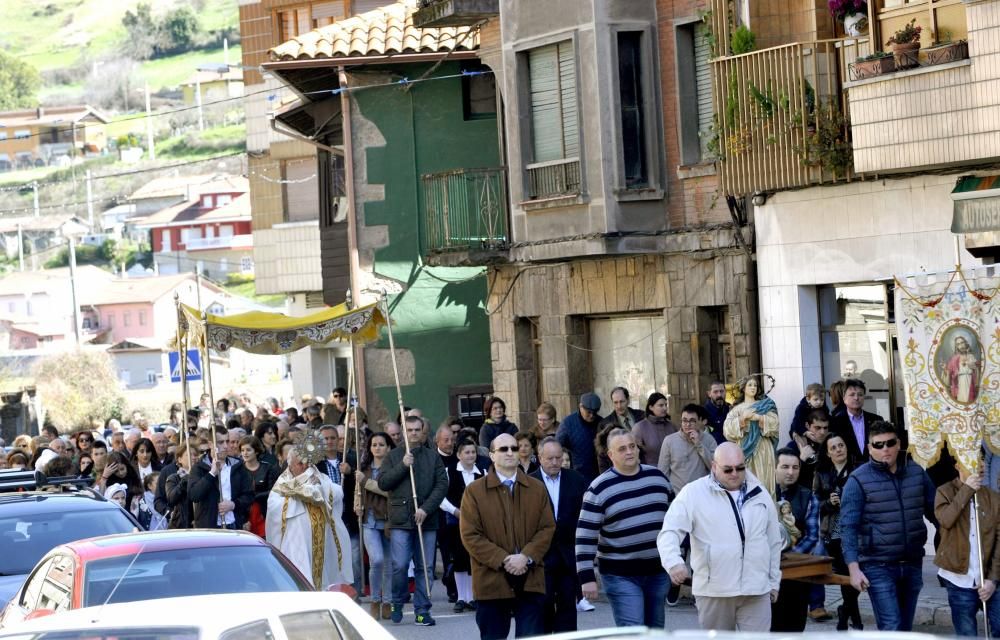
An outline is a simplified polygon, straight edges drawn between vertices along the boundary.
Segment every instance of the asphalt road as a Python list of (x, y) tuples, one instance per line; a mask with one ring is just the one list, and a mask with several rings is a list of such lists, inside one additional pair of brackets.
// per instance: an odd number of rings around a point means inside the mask
[[(474, 611), (455, 615), (452, 611), (452, 605), (447, 602), (445, 591), (440, 583), (434, 583), (432, 590), (432, 615), (437, 622), (435, 627), (423, 627), (415, 625), (412, 606), (408, 604), (404, 609), (403, 623), (394, 624), (390, 621), (382, 621), (383, 626), (398, 640), (426, 640), (443, 637), (455, 639), (474, 640), (479, 637)], [(665, 619), (667, 631), (699, 629), (696, 610), (691, 599), (684, 597), (676, 607), (667, 607)], [(578, 626), (580, 630), (596, 629), (604, 627), (615, 627), (610, 605), (605, 601), (596, 601), (594, 611), (578, 613)], [(809, 621), (805, 632), (835, 632), (835, 622), (820, 623)], [(953, 630), (949, 627), (918, 626), (913, 631), (941, 635), (953, 635)], [(864, 629), (875, 631), (874, 621), (866, 616)], [(831, 598), (826, 603), (831, 612), (835, 611), (838, 603)], [(367, 612), (368, 605), (364, 602), (363, 606)], [(513, 638), (513, 623), (511, 635)]]

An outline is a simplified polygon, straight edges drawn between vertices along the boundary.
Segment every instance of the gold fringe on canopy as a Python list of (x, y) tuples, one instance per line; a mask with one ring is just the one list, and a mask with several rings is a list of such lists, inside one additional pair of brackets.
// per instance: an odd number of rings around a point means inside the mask
[(351, 310), (342, 304), (307, 316), (291, 317), (280, 313), (250, 312), (229, 316), (206, 315), (205, 321), (197, 309), (180, 304), (183, 314), (179, 327), (182, 333), (190, 332), (189, 344), (203, 346), (207, 340), (208, 347), (220, 353), (233, 348), (248, 352), (267, 355), (286, 354), (308, 346), (322, 345), (335, 340), (366, 343), (377, 339), (380, 327), (387, 323), (376, 303)]

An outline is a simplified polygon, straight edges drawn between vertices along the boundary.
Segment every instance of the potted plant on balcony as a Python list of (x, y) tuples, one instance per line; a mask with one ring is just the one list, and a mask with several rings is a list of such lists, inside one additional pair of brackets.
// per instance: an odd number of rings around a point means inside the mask
[(916, 25), (916, 19), (914, 18), (902, 28), (896, 31), (885, 44), (891, 46), (895, 59), (895, 66), (897, 70), (908, 69), (919, 65), (920, 35), (923, 27)]
[(859, 57), (856, 62), (850, 65), (852, 80), (861, 80), (889, 73), (895, 72), (895, 59), (893, 54), (889, 52), (877, 52), (867, 56)]
[(829, 9), (833, 17), (843, 24), (844, 31), (848, 36), (855, 37), (867, 34), (868, 30), (867, 0), (828, 0)]
[(951, 35), (951, 31), (944, 31), (941, 40), (935, 45), (924, 50), (925, 52), (928, 65), (935, 65), (967, 59), (969, 56), (968, 41), (963, 39), (953, 41)]

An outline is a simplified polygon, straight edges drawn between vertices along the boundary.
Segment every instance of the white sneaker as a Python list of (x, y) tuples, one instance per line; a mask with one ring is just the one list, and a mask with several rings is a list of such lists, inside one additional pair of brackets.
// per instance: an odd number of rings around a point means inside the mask
[(578, 612), (587, 612), (595, 610), (595, 606), (588, 601), (587, 598), (582, 598), (576, 603), (576, 608)]

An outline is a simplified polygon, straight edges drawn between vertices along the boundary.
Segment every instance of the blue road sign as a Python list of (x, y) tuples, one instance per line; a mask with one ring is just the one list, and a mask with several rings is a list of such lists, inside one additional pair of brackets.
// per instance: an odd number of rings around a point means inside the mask
[[(193, 381), (201, 380), (202, 376), (200, 354), (197, 349), (192, 349), (187, 351), (187, 365), (186, 380)], [(168, 353), (168, 361), (169, 365), (171, 382), (181, 382), (180, 358), (178, 351), (173, 351)]]

